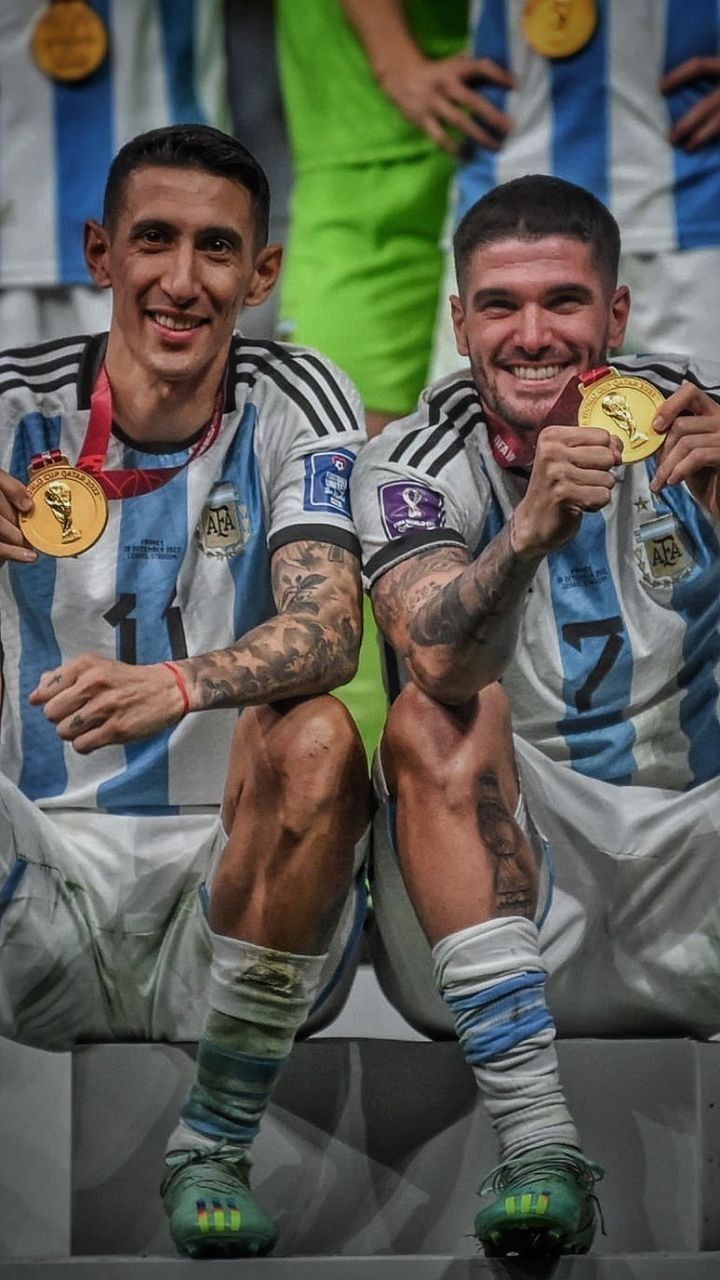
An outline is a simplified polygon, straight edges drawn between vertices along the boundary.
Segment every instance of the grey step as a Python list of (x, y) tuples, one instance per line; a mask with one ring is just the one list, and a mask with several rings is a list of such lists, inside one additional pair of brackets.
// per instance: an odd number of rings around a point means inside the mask
[(446, 1256), (420, 1257), (410, 1256), (355, 1258), (267, 1258), (259, 1260), (192, 1262), (159, 1258), (93, 1258), (58, 1261), (0, 1263), (0, 1280), (130, 1280), (188, 1280), (188, 1276), (199, 1274), (202, 1280), (296, 1280), (551, 1280), (636, 1280), (716, 1280), (720, 1273), (720, 1254), (669, 1254), (640, 1254), (617, 1257), (565, 1257), (553, 1263), (515, 1264), (508, 1260), (462, 1259)]
[[(363, 1260), (412, 1258), (431, 1268), (450, 1258), (480, 1266), (469, 1232), (477, 1206), (476, 1185), (495, 1160), (494, 1142), (470, 1073), (454, 1043), (318, 1038), (298, 1045), (276, 1091), (257, 1144), (254, 1184), (264, 1207), (281, 1218), (281, 1234), (273, 1267), (312, 1258), (362, 1269)], [(0, 1167), (0, 1258), (74, 1255), (87, 1258), (151, 1255), (176, 1263), (157, 1194), (164, 1145), (194, 1074), (193, 1046), (129, 1044), (81, 1047), (68, 1059), (39, 1054), (37, 1108), (30, 1106), (31, 1051), (10, 1092), (4, 1087), (0, 1105), (0, 1135), (14, 1134)], [(720, 1094), (720, 1045), (678, 1040), (577, 1040), (558, 1043), (564, 1085), (587, 1149), (608, 1171), (599, 1189), (608, 1231), (594, 1246), (595, 1259), (644, 1255), (711, 1253), (720, 1250), (720, 1197), (718, 1190)], [(73, 1131), (67, 1125), (66, 1073), (71, 1067)], [(45, 1070), (51, 1065), (60, 1072), (57, 1091)]]

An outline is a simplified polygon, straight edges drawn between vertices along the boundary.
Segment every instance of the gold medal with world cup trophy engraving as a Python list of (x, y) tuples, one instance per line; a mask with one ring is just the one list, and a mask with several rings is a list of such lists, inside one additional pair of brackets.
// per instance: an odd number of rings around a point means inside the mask
[(51, 4), (41, 15), (34, 28), (31, 40), (31, 51), (38, 68), (51, 79), (62, 82), (76, 82), (87, 78), (102, 65), (108, 50), (108, 36), (104, 22), (85, 0), (52, 0)]
[(523, 36), (532, 49), (543, 56), (550, 58), (562, 58), (570, 56), (584, 47), (592, 37), (597, 23), (597, 9), (595, 0), (525, 0), (521, 23)]
[(19, 515), (19, 524), (24, 537), (35, 549), (53, 557), (77, 556), (95, 544), (105, 530), (108, 517), (108, 504), (104, 491), (90, 474), (70, 465), (67, 458), (61, 454), (55, 453), (32, 460), (27, 490), (34, 503), (32, 512)]
[(578, 425), (603, 428), (622, 442), (622, 463), (631, 463), (644, 459), (656, 452), (665, 441), (665, 434), (654, 430), (652, 422), (665, 398), (653, 385), (644, 379), (621, 373), (611, 365), (604, 375), (584, 385), (580, 385), (582, 400), (578, 410)]

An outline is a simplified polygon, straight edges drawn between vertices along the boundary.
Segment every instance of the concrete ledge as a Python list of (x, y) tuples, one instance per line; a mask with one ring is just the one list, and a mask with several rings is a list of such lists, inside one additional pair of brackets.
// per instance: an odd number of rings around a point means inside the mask
[(720, 1272), (720, 1253), (694, 1254), (628, 1254), (621, 1257), (565, 1257), (553, 1263), (520, 1264), (502, 1260), (462, 1259), (445, 1256), (421, 1257), (412, 1256), (355, 1258), (271, 1258), (249, 1261), (206, 1261), (196, 1265), (188, 1261), (157, 1258), (93, 1258), (59, 1261), (0, 1263), (0, 1280), (106, 1280), (186, 1280), (193, 1265), (201, 1269), (202, 1280), (230, 1280), (242, 1276), (243, 1280), (687, 1280), (716, 1280)]
[[(281, 1219), (278, 1257), (435, 1255), (474, 1258), (477, 1250), (469, 1234), (478, 1204), (475, 1188), (496, 1159), (495, 1143), (470, 1072), (454, 1043), (324, 1039), (299, 1044), (278, 1086), (256, 1147), (254, 1186), (264, 1207)], [(720, 1199), (717, 1182), (720, 1105), (720, 1045), (659, 1041), (567, 1041), (559, 1044), (562, 1079), (587, 1150), (608, 1172), (599, 1189), (608, 1235), (595, 1240), (596, 1255), (720, 1250)], [(194, 1072), (192, 1047), (115, 1045), (87, 1047), (74, 1054), (72, 1254), (173, 1254), (157, 1194), (164, 1145)]]
[[(511, 1274), (479, 1258), (470, 1232), (477, 1205), (476, 1186), (496, 1160), (494, 1139), (470, 1074), (455, 1043), (322, 1038), (299, 1044), (275, 1094), (256, 1147), (254, 1186), (265, 1208), (280, 1218), (281, 1234), (275, 1257), (242, 1267), (263, 1266), (266, 1280), (280, 1267), (294, 1266), (293, 1277), (367, 1274), (404, 1277), (412, 1259), (414, 1277), (478, 1275)], [(63, 1258), (90, 1278), (100, 1258), (119, 1276), (123, 1266), (188, 1266), (174, 1255), (158, 1196), (164, 1146), (194, 1074), (194, 1046), (128, 1044), (81, 1047), (71, 1056), (37, 1055), (41, 1069), (33, 1081), (34, 1050), (0, 1094), (0, 1133), (7, 1135), (0, 1172), (0, 1280), (9, 1280), (13, 1267), (53, 1255), (55, 1274)], [(596, 1238), (593, 1259), (566, 1260), (561, 1264), (597, 1268), (571, 1274), (629, 1278), (661, 1273), (658, 1266), (676, 1266), (674, 1276), (682, 1280), (688, 1255), (703, 1254), (716, 1269), (691, 1274), (720, 1276), (720, 1045), (680, 1040), (560, 1041), (561, 1076), (587, 1150), (608, 1172), (598, 1188), (608, 1233)], [(62, 1083), (72, 1065), (72, 1134), (63, 1131), (71, 1109)], [(638, 1256), (640, 1270), (596, 1269)], [(44, 1072), (50, 1064), (58, 1070), (56, 1088)]]

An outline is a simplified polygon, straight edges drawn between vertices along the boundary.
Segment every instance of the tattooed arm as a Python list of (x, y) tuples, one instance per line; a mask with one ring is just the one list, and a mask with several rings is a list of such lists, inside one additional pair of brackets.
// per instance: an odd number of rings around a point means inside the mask
[(405, 662), (417, 685), (438, 701), (461, 704), (480, 689), (499, 678), (512, 655), (525, 602), (526, 593), (542, 557), (538, 555), (518, 556), (511, 543), (511, 525), (507, 525), (474, 561), (462, 547), (433, 548), (395, 566), (380, 578), (371, 593), (378, 625)]
[[(277, 549), (272, 560), (272, 581), (278, 614), (247, 633), (231, 647), (173, 663), (180, 682), (162, 662), (139, 667), (87, 654), (44, 674), (29, 700), (42, 707), (62, 738), (71, 741), (79, 752), (86, 753), (105, 745), (137, 740), (179, 721), (185, 710), (199, 711), (223, 707), (238, 707), (327, 692), (351, 679), (356, 669), (362, 629), (362, 607), (359, 560), (350, 552), (330, 543), (300, 540)], [(186, 687), (188, 704), (186, 708), (180, 684)]]
[(275, 553), (271, 565), (274, 595), (279, 614), (251, 631), (232, 648), (204, 655), (179, 664), (187, 681), (193, 710), (271, 702), (297, 696), (323, 693), (348, 682), (356, 672), (362, 629), (362, 601), (359, 560), (351, 553), (333, 544), (304, 541), (281, 546)]

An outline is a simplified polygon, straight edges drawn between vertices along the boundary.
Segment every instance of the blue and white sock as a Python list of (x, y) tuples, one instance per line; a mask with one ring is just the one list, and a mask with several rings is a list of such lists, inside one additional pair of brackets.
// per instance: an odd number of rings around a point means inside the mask
[(214, 934), (209, 994), (210, 1007), (198, 1049), (197, 1079), (182, 1110), (180, 1121), (169, 1141), (167, 1153), (190, 1148), (214, 1147), (218, 1142), (247, 1149), (255, 1138), (273, 1087), (291, 1051), (296, 1034), (305, 1021), (317, 995), (325, 956), (295, 955)]
[(436, 982), (455, 1019), (457, 1032), (466, 1059), (471, 1066), (498, 1138), (502, 1159), (510, 1158), (541, 1145), (556, 1144), (579, 1147), (579, 1139), (559, 1082), (554, 1022), (545, 1000), (546, 967), (540, 957), (537, 926), (523, 917), (502, 917), (473, 926), (445, 937), (433, 949)]

